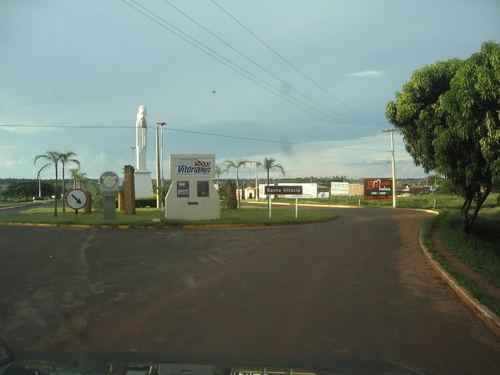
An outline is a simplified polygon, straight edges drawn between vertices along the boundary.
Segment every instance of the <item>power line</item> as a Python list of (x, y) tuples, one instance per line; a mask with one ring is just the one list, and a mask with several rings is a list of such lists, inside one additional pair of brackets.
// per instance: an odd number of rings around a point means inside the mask
[[(273, 144), (279, 144), (287, 146), (292, 146), (303, 145), (299, 143), (251, 137), (237, 136), (224, 134), (176, 128), (167, 125), (164, 130), (169, 131), (193, 134), (216, 137), (254, 142), (268, 143)], [(135, 126), (127, 126), (119, 125), (115, 126), (105, 125), (66, 125), (62, 124), (54, 124), (50, 125), (40, 124), (0, 124), (0, 127), (7, 128), (51, 128), (70, 129), (74, 128), (85, 129), (135, 129)], [(391, 151), (376, 149), (370, 149), (353, 146), (340, 147), (335, 147), (316, 145), (314, 147), (333, 149), (354, 150), (374, 152), (389, 152)]]
[[(120, 0), (124, 3), (149, 18), (175, 35), (191, 44), (216, 60), (222, 63), (244, 77), (250, 80), (256, 84), (298, 108), (313, 115), (323, 121), (329, 122), (328, 117), (338, 120), (332, 116), (294, 97), (288, 97), (282, 94), (279, 89), (239, 65), (228, 59), (213, 49), (183, 31), (171, 23), (134, 0), (129, 0), (147, 12), (149, 15), (132, 5), (123, 0)], [(177, 31), (172, 30), (151, 17), (155, 17), (168, 25)], [(296, 103), (292, 102), (292, 100), (299, 103), (304, 106), (310, 108), (310, 110), (305, 109)], [(330, 123), (345, 130), (347, 129), (337, 124)], [(311, 112), (311, 110), (320, 113), (321, 116), (316, 113)]]
[[(243, 52), (235, 47), (203, 25), (188, 14), (176, 6), (168, 0), (163, 0), (165, 3), (178, 12), (212, 36), (229, 48), (266, 73), (272, 77), (277, 80), (283, 85), (289, 85), (288, 83), (275, 74), (265, 67), (260, 64)], [(292, 89), (303, 97), (328, 111), (332, 113), (331, 116), (335, 119), (340, 121), (346, 123), (346, 120), (341, 118), (343, 115), (338, 113), (301, 91), (294, 87)], [(347, 119), (347, 121), (352, 121), (351, 119)], [(360, 124), (358, 125), (365, 126), (364, 124)]]
[(338, 98), (325, 88), (305, 73), (276, 50), (257, 35), (218, 3), (214, 0), (209, 0), (217, 7), (256, 39), (276, 55), (294, 70), (311, 83), (331, 98), (337, 102), (343, 105), (347, 108), (356, 113), (360, 116), (368, 120), (377, 125), (379, 125), (376, 121), (367, 116)]
[[(281, 94), (280, 90), (232, 61), (226, 58), (205, 44), (192, 37), (166, 20), (134, 0), (127, 0), (142, 8), (142, 10), (125, 0), (119, 0), (136, 11), (140, 13), (165, 29), (226, 66), (242, 76), (294, 106), (316, 117), (325, 122), (338, 127), (344, 130), (353, 130), (332, 122), (327, 118), (331, 116), (304, 102), (294, 97), (287, 97)], [(311, 110), (302, 107), (301, 105), (305, 106), (311, 108)], [(300, 103), (302, 105), (297, 104), (296, 102)], [(319, 112), (316, 113), (311, 111)], [(326, 118), (322, 116), (327, 116)]]
[(0, 127), (11, 128), (84, 128), (93, 129), (100, 128), (113, 129), (136, 128), (133, 126), (118, 126), (96, 125), (84, 125), (82, 124), (68, 125), (62, 122), (63, 123), (45, 124), (0, 124)]

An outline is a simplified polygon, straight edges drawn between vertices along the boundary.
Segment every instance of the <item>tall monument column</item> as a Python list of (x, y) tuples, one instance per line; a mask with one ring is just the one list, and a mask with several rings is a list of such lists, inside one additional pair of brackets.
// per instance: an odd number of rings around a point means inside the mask
[(151, 172), (147, 170), (146, 164), (147, 154), (147, 108), (143, 105), (141, 105), (137, 114), (136, 127), (136, 164), (137, 168), (135, 171), (135, 198), (148, 197), (154, 196), (151, 177)]

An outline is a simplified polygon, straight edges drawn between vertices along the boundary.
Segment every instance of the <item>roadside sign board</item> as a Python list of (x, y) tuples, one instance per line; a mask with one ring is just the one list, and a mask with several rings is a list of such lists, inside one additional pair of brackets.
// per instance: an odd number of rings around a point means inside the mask
[[(317, 198), (318, 192), (318, 183), (280, 183), (269, 185), (270, 186), (302, 186), (302, 195), (291, 194), (279, 195), (286, 199), (292, 199), (296, 198), (303, 199), (313, 199)], [(266, 184), (259, 184), (259, 196), (263, 197), (263, 196), (267, 195), (265, 191)], [(271, 199), (273, 199), (275, 195), (270, 195)]]
[(114, 172), (112, 171), (107, 171), (103, 173), (102, 173), (99, 178), (98, 180), (99, 188), (105, 193), (117, 192), (120, 188), (120, 179), (118, 175)]
[(331, 182), (331, 196), (349, 196), (349, 189), (350, 185), (349, 182)]
[(392, 199), (392, 178), (364, 178), (364, 199)]
[(79, 189), (72, 189), (67, 192), (66, 197), (66, 202), (69, 207), (76, 210), (80, 209), (84, 207), (87, 201), (87, 196), (85, 192)]
[[(269, 185), (271, 186), (265, 185), (265, 194), (269, 196), (270, 195), (284, 195), (285, 197), (290, 196), (295, 196), (295, 218), (298, 218), (298, 196), (303, 195), (303, 187), (300, 185)], [(272, 209), (271, 198), (268, 201), (268, 216), (271, 220), (271, 213)]]
[(172, 154), (170, 157), (170, 169), (172, 178), (182, 177), (187, 180), (191, 179), (195, 180), (215, 178), (215, 154)]
[(274, 186), (270, 185), (272, 186), (265, 186), (265, 194), (268, 195), (301, 195), (303, 194), (303, 190), (302, 186)]
[(119, 176), (115, 172), (111, 171), (106, 171), (100, 175), (98, 180), (98, 184), (103, 196), (103, 202), (102, 200), (103, 210), (103, 216), (104, 220), (110, 221), (114, 221), (116, 218), (116, 206), (115, 202), (116, 198), (116, 195), (120, 188), (121, 184)]

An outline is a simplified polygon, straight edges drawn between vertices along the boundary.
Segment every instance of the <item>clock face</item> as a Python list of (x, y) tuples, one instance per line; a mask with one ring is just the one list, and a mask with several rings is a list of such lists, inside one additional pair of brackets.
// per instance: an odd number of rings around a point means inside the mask
[(120, 186), (119, 178), (117, 174), (111, 171), (107, 171), (102, 174), (99, 179), (99, 184), (102, 190), (109, 191), (119, 190), (119, 184)]
[(113, 187), (115, 185), (116, 179), (111, 175), (106, 175), (103, 179), (103, 185), (107, 187)]

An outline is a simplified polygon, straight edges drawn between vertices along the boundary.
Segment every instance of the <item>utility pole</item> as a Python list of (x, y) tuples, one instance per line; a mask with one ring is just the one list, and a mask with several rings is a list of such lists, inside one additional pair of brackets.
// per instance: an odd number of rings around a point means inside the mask
[(164, 154), (163, 149), (164, 145), (163, 126), (167, 124), (163, 122), (160, 129), (161, 142), (160, 145), (160, 159), (161, 183), (162, 189), (164, 185)]
[(394, 139), (394, 135), (395, 129), (389, 129), (381, 131), (384, 133), (390, 133), (391, 137), (391, 143), (392, 163), (392, 192), (393, 204), (393, 208), (397, 208), (396, 197), (396, 171), (395, 160)]
[(259, 161), (255, 162), (256, 173), (255, 178), (255, 193), (254, 191), (255, 198), (254, 196), (256, 203), (258, 200), (259, 191), (258, 182), (258, 175)]
[[(162, 209), (161, 189), (163, 185), (162, 180), (162, 175), (161, 171), (162, 163), (162, 140), (160, 140), (160, 135), (161, 137), (163, 126), (167, 123), (163, 122), (156, 122), (156, 133), (156, 187), (157, 193), (156, 191), (157, 201), (157, 209)], [(160, 130), (161, 127), (161, 132)]]

